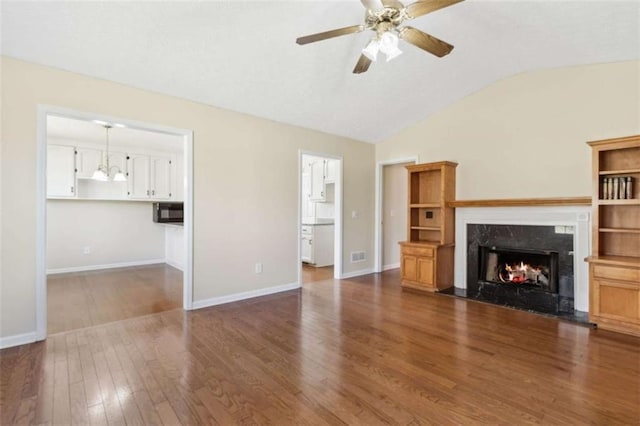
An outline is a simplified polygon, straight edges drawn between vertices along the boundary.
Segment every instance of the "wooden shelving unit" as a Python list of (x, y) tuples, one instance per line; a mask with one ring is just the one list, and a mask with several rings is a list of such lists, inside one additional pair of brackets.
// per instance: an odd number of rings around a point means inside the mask
[(447, 204), (455, 199), (455, 170), (458, 164), (447, 161), (407, 166), (408, 174), (408, 224), (407, 241), (401, 243), (401, 275), (403, 287), (426, 291), (435, 291), (451, 287), (453, 282), (454, 214), (454, 209)]
[[(640, 336), (640, 136), (630, 137), (589, 142), (593, 152), (593, 196), (592, 200), (593, 212), (592, 256), (587, 259), (590, 265), (590, 321), (597, 323), (598, 327)], [(610, 177), (629, 177), (633, 178), (633, 188), (630, 199), (605, 199), (603, 180)]]

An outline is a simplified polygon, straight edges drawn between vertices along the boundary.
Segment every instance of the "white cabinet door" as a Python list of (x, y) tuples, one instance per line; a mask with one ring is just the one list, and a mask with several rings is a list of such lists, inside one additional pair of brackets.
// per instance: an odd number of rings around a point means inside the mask
[(335, 183), (337, 172), (338, 160), (326, 160), (325, 163), (325, 183)]
[(67, 197), (72, 198), (76, 196), (75, 173), (75, 148), (70, 146), (48, 145), (47, 148), (47, 197)]
[(325, 193), (324, 170), (325, 172), (324, 160), (314, 161), (311, 165), (311, 190), (310, 201), (325, 201)]
[(315, 209), (317, 203), (310, 201), (311, 189), (311, 177), (310, 173), (303, 173), (302, 176), (301, 203), (301, 215), (303, 222), (307, 221), (311, 221), (315, 219)]
[(313, 263), (313, 246), (312, 235), (302, 235), (301, 254), (301, 258), (303, 262)]
[(102, 162), (102, 151), (98, 149), (88, 148), (78, 148), (77, 151), (76, 163), (77, 173), (77, 177), (81, 179), (86, 178), (86, 179), (91, 178), (94, 173)]
[(129, 174), (128, 179), (128, 196), (132, 199), (149, 199), (150, 195), (150, 161), (149, 156), (145, 155), (130, 154), (128, 162), (128, 170)]
[(151, 164), (151, 198), (156, 199), (164, 199), (162, 200), (170, 199), (172, 194), (172, 162), (170, 157), (157, 157), (155, 156), (150, 158)]

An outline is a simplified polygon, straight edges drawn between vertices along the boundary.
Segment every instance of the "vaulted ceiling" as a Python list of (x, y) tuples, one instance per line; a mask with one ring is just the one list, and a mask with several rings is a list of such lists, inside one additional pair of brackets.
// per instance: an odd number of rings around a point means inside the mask
[(298, 1), (38, 2), (2, 1), (2, 54), (13, 57), (282, 122), (375, 143), (498, 80), (520, 73), (545, 68), (640, 59), (640, 1), (534, 0), (468, 0), (414, 20), (410, 24), (456, 46), (452, 53), (441, 59), (400, 41), (404, 54), (390, 62), (377, 61), (366, 74), (356, 75), (351, 72), (359, 55), (373, 33), (365, 32), (302, 46), (295, 45), (296, 36), (362, 23), (365, 10), (359, 1)]

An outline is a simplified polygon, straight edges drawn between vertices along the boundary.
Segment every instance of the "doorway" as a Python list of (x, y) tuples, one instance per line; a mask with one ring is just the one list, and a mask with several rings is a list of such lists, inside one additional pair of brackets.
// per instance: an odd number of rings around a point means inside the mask
[(407, 230), (406, 226), (407, 216), (407, 171), (405, 166), (419, 162), (417, 156), (401, 159), (378, 162), (376, 170), (375, 233), (374, 268), (375, 272), (382, 272), (388, 270), (400, 268), (400, 253), (398, 242), (405, 241)]
[(298, 234), (299, 238), (298, 275), (298, 281), (303, 284), (341, 277), (342, 269), (342, 158), (325, 154), (300, 151), (299, 160), (299, 197)]
[[(37, 253), (36, 258), (37, 340), (44, 340), (48, 334), (176, 308), (192, 309), (192, 225), (193, 139), (191, 130), (171, 128), (119, 118), (46, 106), (41, 106), (38, 112)], [(182, 224), (175, 223), (172, 230), (153, 220), (153, 210), (158, 202), (172, 202), (183, 208)], [(134, 241), (126, 236), (135, 232), (138, 239)], [(57, 312), (48, 316), (48, 305)], [(101, 134), (100, 139), (93, 134), (97, 127)]]

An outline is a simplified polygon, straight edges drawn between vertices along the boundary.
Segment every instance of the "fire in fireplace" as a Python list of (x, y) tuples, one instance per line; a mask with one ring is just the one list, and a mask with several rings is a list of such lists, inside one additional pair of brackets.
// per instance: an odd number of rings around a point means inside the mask
[(482, 281), (511, 286), (520, 286), (552, 293), (558, 293), (558, 253), (550, 251), (517, 249), (513, 248), (500, 248), (493, 246), (479, 246), (479, 277)]

